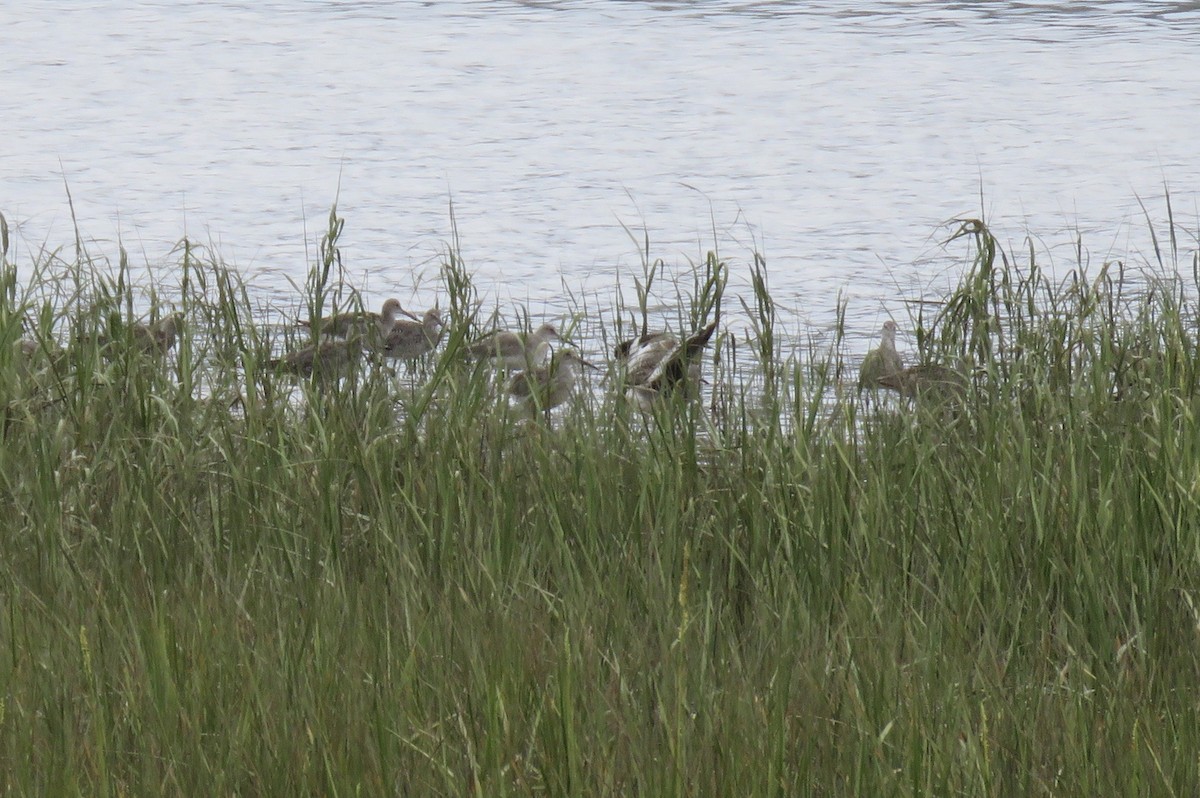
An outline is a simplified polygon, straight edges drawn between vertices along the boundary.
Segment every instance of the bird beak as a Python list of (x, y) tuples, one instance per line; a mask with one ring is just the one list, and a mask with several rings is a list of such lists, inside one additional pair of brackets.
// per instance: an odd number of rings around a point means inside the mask
[(579, 361), (580, 364), (594, 370), (600, 370), (600, 366), (590, 361), (581, 358)]

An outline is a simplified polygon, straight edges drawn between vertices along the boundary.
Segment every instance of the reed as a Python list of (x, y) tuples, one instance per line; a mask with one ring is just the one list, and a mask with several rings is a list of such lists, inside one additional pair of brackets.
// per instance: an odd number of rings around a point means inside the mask
[[(332, 384), (282, 380), (267, 363), (290, 343), (271, 340), (245, 287), (215, 252), (183, 240), (170, 284), (135, 286), (123, 252), (112, 265), (83, 246), (38, 254), (18, 272), (0, 222), (0, 379), (2, 386), (0, 558), (0, 771), (15, 794), (1111, 795), (1197, 793), (1200, 739), (1200, 457), (1196, 261), (1080, 268), (1060, 278), (1043, 269), (1035, 252), (1007, 253), (982, 220), (966, 220), (948, 247), (963, 248), (963, 281), (935, 310), (920, 304), (911, 363), (954, 367), (968, 378), (963, 400), (949, 411), (918, 398), (863, 404), (839, 348), (786, 352), (762, 256), (751, 257), (750, 335), (714, 335), (704, 403), (677, 398), (641, 415), (616, 390), (579, 390), (549, 425), (528, 422), (462, 350), (481, 330), (471, 277), (455, 241), (443, 265), (447, 334), (420, 382), (405, 389), (366, 357), (352, 375)], [(679, 316), (698, 326), (718, 316), (730, 263), (713, 256), (701, 265)], [(337, 213), (302, 297), (314, 315), (354, 293), (337, 282)], [(141, 354), (128, 335), (133, 323), (182, 312), (180, 343), (165, 359)], [(17, 370), (12, 344), (25, 337), (64, 347), (27, 374)], [(650, 272), (637, 285), (643, 330)], [(109, 359), (94, 341), (130, 342)]]

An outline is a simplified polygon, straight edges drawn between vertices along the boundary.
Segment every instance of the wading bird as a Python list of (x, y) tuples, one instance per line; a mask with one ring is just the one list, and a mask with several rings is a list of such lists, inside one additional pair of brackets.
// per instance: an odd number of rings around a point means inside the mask
[(334, 380), (349, 373), (352, 366), (361, 353), (361, 343), (352, 340), (327, 340), (289, 353), (279, 358), (273, 358), (268, 361), (268, 368), (274, 371), (304, 377), (316, 376), (320, 380)]
[[(367, 311), (358, 311), (344, 312), (320, 318), (317, 331), (319, 335), (340, 338), (372, 336), (373, 335), (386, 336), (397, 320), (397, 316), (403, 312), (401, 303), (393, 298), (385, 301), (379, 313)], [(300, 326), (313, 329), (315, 323), (311, 320), (297, 320)]]
[(667, 341), (674, 343), (677, 339), (672, 333), (664, 331), (657, 331), (642, 334), (636, 337), (619, 342), (614, 347), (613, 351), (615, 360), (624, 361), (628, 360), (630, 353), (641, 348)]
[(533, 368), (543, 364), (550, 351), (550, 343), (562, 341), (554, 325), (546, 323), (530, 334), (508, 331), (495, 331), (467, 346), (467, 354), (474, 359), (491, 359), (495, 364), (508, 370)]
[(878, 386), (899, 392), (902, 397), (947, 404), (962, 402), (965, 398), (968, 385), (967, 377), (958, 370), (935, 364), (927, 364), (906, 368), (878, 378), (875, 382)]
[(444, 326), (439, 310), (435, 308), (426, 312), (421, 321), (397, 321), (384, 339), (380, 352), (385, 358), (408, 362), (417, 360), (433, 350), (441, 340)]
[[(16, 372), (20, 377), (25, 378), (38, 371), (44, 364), (48, 364), (49, 359), (43, 357), (43, 350), (42, 345), (38, 340), (27, 338), (22, 338), (12, 343), (12, 359)], [(61, 354), (61, 349), (52, 353), (54, 358)]]
[(858, 384), (859, 389), (881, 387), (880, 379), (901, 371), (904, 367), (903, 360), (895, 345), (897, 326), (894, 321), (888, 320), (882, 326), (879, 346), (868, 352), (861, 365)]
[[(164, 355), (174, 347), (177, 341), (178, 332), (185, 315), (180, 312), (174, 312), (150, 323), (135, 323), (128, 328), (129, 339), (131, 347), (134, 351), (147, 355)], [(96, 340), (104, 356), (110, 359), (113, 357), (113, 347), (121, 338), (113, 339), (102, 333), (93, 339), (89, 336), (83, 336), (82, 341)]]
[[(677, 390), (694, 391), (700, 381), (700, 366), (697, 357), (709, 342), (719, 322), (715, 320), (681, 343), (672, 334), (656, 333), (642, 336), (625, 348), (624, 379), (627, 398), (646, 410), (659, 397), (670, 395)], [(614, 350), (620, 362), (620, 353), (625, 341)]]
[(550, 410), (566, 401), (573, 391), (576, 383), (577, 367), (582, 365), (594, 369), (595, 365), (585, 360), (574, 350), (566, 349), (554, 353), (547, 364), (520, 371), (512, 375), (507, 384), (507, 393), (533, 415), (540, 409), (548, 415)]

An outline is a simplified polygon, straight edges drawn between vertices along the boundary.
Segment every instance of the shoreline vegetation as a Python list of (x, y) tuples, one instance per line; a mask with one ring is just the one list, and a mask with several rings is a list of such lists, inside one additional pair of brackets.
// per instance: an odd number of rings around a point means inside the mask
[[(258, 323), (250, 295), (215, 253), (182, 243), (175, 285), (154, 288), (144, 312), (123, 251), (112, 269), (81, 247), (40, 253), (20, 283), (3, 226), (0, 321), (1, 435), (0, 781), (7, 793), (35, 795), (1195, 795), (1200, 784), (1200, 346), (1196, 253), (1179, 253), (1174, 226), (1153, 260), (1048, 274), (1035, 251), (1006, 252), (981, 220), (960, 220), (946, 245), (963, 251), (963, 277), (943, 301), (896, 320), (918, 343), (890, 387), (857, 388), (858, 369), (838, 352), (781, 353), (766, 261), (754, 254), (747, 297), (727, 293), (728, 264), (714, 255), (695, 266), (674, 334), (681, 340), (704, 330), (699, 400), (685, 390), (630, 403), (606, 363), (549, 413), (525, 412), (505, 396), (503, 375), (464, 354), (490, 328), (455, 240), (444, 256), (438, 349), (398, 375), (363, 358), (343, 380), (295, 379), (267, 368), (271, 358), (313, 343), (299, 325), (278, 341)], [(309, 317), (362, 308), (339, 281), (337, 209), (303, 291)], [(646, 333), (646, 300), (662, 268), (648, 258), (636, 286), (638, 330), (597, 331), (610, 354), (620, 338)], [(753, 333), (738, 337), (718, 323), (729, 302), (741, 303)], [(951, 374), (954, 391), (922, 390), (920, 374)], [(558, 329), (571, 342), (587, 311)]]

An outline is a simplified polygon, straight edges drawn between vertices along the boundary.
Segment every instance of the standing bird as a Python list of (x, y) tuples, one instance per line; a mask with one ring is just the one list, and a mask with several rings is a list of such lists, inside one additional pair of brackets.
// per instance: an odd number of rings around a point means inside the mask
[(435, 308), (425, 313), (421, 322), (403, 320), (395, 322), (390, 331), (384, 339), (380, 351), (384, 358), (409, 362), (417, 360), (433, 350), (441, 340), (444, 324), (439, 311)]
[(354, 362), (361, 353), (361, 343), (353, 339), (348, 340), (326, 340), (268, 361), (268, 368), (274, 371), (304, 377), (316, 376), (320, 380), (334, 380), (349, 373)]
[[(328, 317), (322, 317), (319, 321), (318, 331), (320, 335), (338, 338), (361, 337), (377, 335), (381, 338), (387, 335), (395, 323), (399, 314), (403, 312), (401, 303), (393, 298), (385, 301), (379, 313), (364, 311), (338, 313)], [(300, 326), (313, 329), (315, 323), (311, 320), (297, 320)]]
[(904, 368), (903, 360), (895, 345), (897, 326), (894, 321), (888, 320), (882, 325), (880, 345), (868, 353), (861, 364), (858, 385), (859, 389), (880, 387), (880, 379), (899, 372)]
[(546, 323), (528, 335), (509, 331), (495, 331), (467, 346), (467, 354), (476, 360), (489, 359), (506, 370), (517, 369), (529, 369), (542, 364), (550, 350), (550, 343), (562, 340), (556, 328), (551, 324)]
[(573, 391), (576, 383), (576, 368), (580, 365), (595, 369), (595, 365), (585, 360), (575, 351), (567, 349), (554, 353), (546, 365), (533, 367), (513, 374), (506, 386), (508, 394), (533, 414), (540, 409), (548, 415), (550, 410), (566, 401)]
[(675, 337), (665, 333), (642, 337), (646, 342), (629, 350), (624, 370), (626, 396), (644, 409), (648, 409), (657, 397), (669, 395), (679, 388), (685, 391), (693, 390), (700, 380), (700, 365), (696, 358), (708, 343), (719, 323), (715, 320), (681, 343)]

